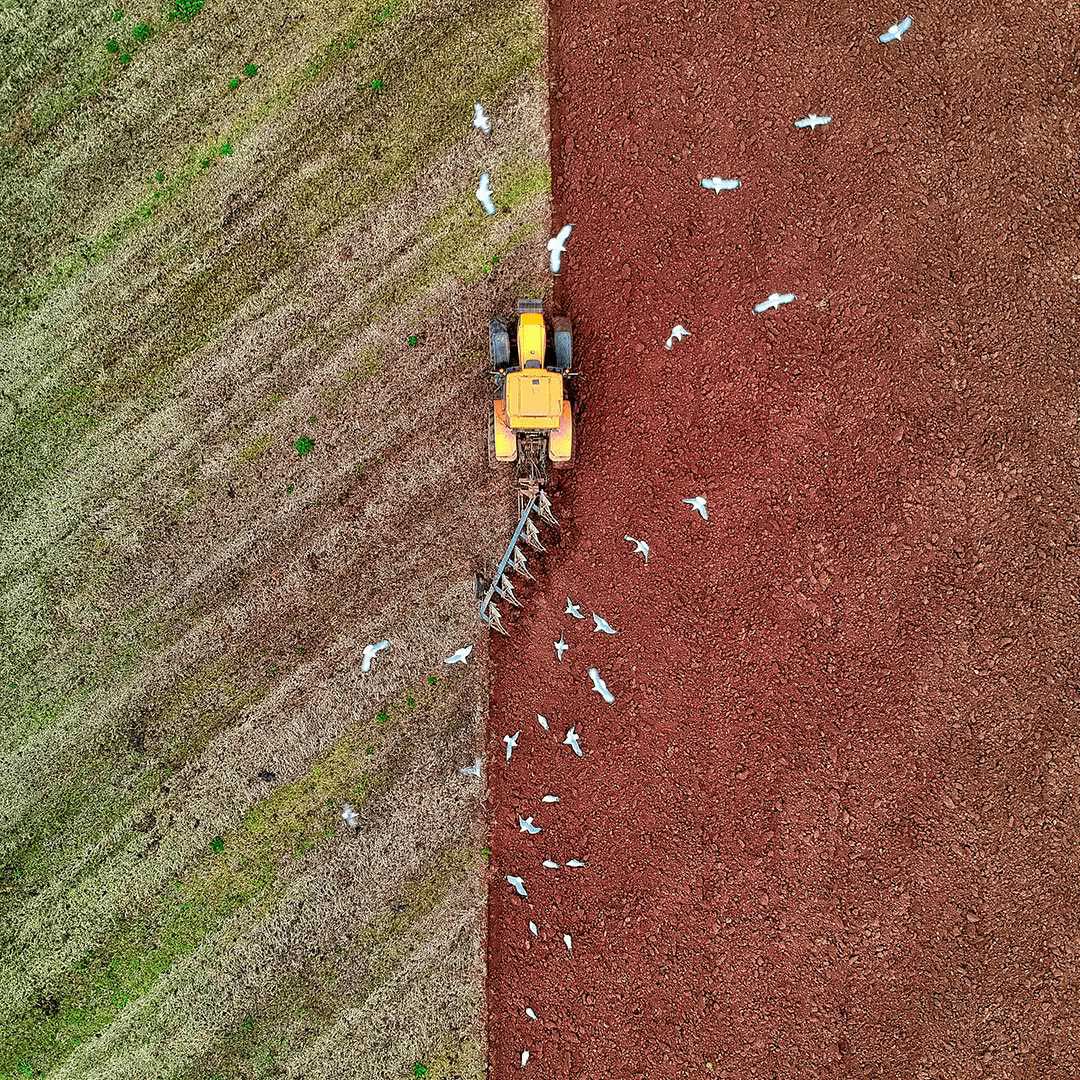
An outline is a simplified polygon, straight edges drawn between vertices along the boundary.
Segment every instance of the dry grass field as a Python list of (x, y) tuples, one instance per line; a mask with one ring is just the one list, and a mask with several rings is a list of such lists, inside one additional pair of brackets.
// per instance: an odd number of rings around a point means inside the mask
[[(480, 644), (468, 669), (443, 667), (442, 657), (480, 635), (473, 616), (475, 561), (491, 559), (510, 525), (511, 496), (483, 457), (486, 327), (489, 311), (547, 287), (542, 255), (549, 215), (543, 10), (503, 0), (181, 0), (122, 8), (64, 0), (2, 0), (0, 13), (0, 203), (0, 503), (0, 1076), (94, 1080), (389, 1077), (472, 1078), (484, 1075), (482, 908), (487, 868), (480, 785), (457, 774), (483, 744), (487, 650)], [(487, 220), (471, 194), (480, 171), (490, 170), (501, 214)], [(385, 636), (394, 643), (366, 677), (358, 671), (361, 646)], [(496, 127), (487, 141), (469, 126), (473, 101), (484, 101)], [(362, 815), (358, 836), (340, 822), (346, 800)]]

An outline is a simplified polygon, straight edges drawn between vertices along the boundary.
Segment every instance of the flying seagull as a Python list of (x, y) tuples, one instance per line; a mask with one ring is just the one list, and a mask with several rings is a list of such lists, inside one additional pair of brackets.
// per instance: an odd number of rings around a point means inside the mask
[(575, 858), (567, 861), (565, 865), (571, 868), (581, 868), (587, 866), (584, 862)]
[(537, 925), (534, 921), (530, 920), (528, 924), (529, 930), (533, 937), (538, 937), (538, 929)]
[(555, 236), (548, 240), (546, 247), (550, 255), (550, 267), (552, 273), (559, 273), (561, 266), (561, 257), (565, 250), (565, 246), (573, 228), (572, 224), (565, 224)]
[(829, 124), (832, 119), (831, 115), (822, 116), (817, 114), (811, 113), (804, 117), (796, 120), (793, 125), (797, 128), (804, 129), (808, 128), (812, 130), (818, 126), (823, 126)]
[(568, 952), (572, 954), (572, 936), (568, 933), (564, 933), (562, 936), (564, 944), (566, 947)]
[(701, 496), (697, 496), (692, 498), (685, 498), (681, 501), (692, 508), (692, 510), (700, 515), (703, 520), (708, 520), (707, 501), (705, 497)]
[(370, 672), (373, 659), (378, 653), (390, 647), (390, 640), (383, 640), (378, 642), (366, 645), (363, 650), (362, 657), (361, 671), (365, 674)]
[(506, 745), (506, 762), (509, 763), (514, 749), (516, 748), (521, 732), (519, 729), (513, 736), (504, 735), (502, 740)]
[(538, 1019), (537, 1015), (534, 1010), (530, 1007), (526, 1007), (524, 1011), (525, 1011), (526, 1016), (532, 1020), (536, 1020)]
[(701, 180), (701, 186), (702, 188), (716, 192), (737, 190), (741, 185), (740, 179), (727, 179), (719, 177), (710, 177)]
[(459, 769), (459, 773), (464, 776), (480, 778), (482, 766), (482, 758), (476, 758), (473, 764)]
[(563, 741), (563, 745), (570, 746), (576, 755), (580, 757), (584, 755), (580, 746), (579, 738), (574, 727), (569, 728)]
[(614, 697), (609, 690), (605, 682), (595, 667), (588, 669), (588, 675), (592, 682), (593, 690), (599, 694), (606, 703), (610, 704), (614, 702)]
[(613, 628), (605, 619), (594, 612), (592, 616), (594, 623), (594, 632), (601, 632), (610, 635), (615, 635), (619, 632)]
[(542, 797), (542, 802), (551, 804), (559, 802), (559, 796), (552, 794), (547, 794)]
[(490, 120), (487, 116), (481, 103), (477, 102), (474, 107), (472, 126), (486, 135), (491, 133), (491, 125)]
[(523, 898), (527, 898), (527, 892), (524, 885), (523, 878), (519, 876), (507, 875), (506, 882), (514, 889), (518, 896)]
[(557, 661), (561, 661), (564, 653), (569, 649), (569, 645), (565, 642), (563, 634), (561, 635), (559, 640), (554, 643)]
[(561, 865), (549, 858), (544, 860), (542, 864), (545, 868), (552, 869), (558, 869)]
[(360, 820), (359, 815), (355, 809), (351, 804), (346, 803), (343, 808), (341, 816), (348, 828), (355, 832), (358, 830)]
[(665, 342), (665, 349), (671, 350), (675, 342), (681, 341), (684, 337), (689, 336), (690, 332), (685, 327), (680, 324), (676, 324), (673, 328), (671, 334)]
[(486, 215), (495, 215), (497, 211), (496, 207), (491, 197), (490, 178), (489, 174), (486, 172), (481, 175), (478, 187), (476, 191), (476, 197), (481, 204)]
[(572, 602), (572, 600), (568, 597), (564, 614), (566, 614), (576, 619), (583, 619), (584, 617), (580, 607)]
[(634, 545), (634, 554), (638, 554), (642, 556), (647, 565), (650, 552), (650, 546), (646, 541), (634, 538), (626, 534), (624, 540)]
[(755, 313), (760, 314), (770, 310), (776, 310), (781, 306), (791, 303), (797, 299), (796, 295), (791, 293), (779, 294), (774, 292), (769, 295), (767, 299), (755, 305), (753, 309)]
[(444, 664), (449, 665), (462, 664), (466, 663), (473, 650), (473, 646), (469, 645), (458, 650), (444, 660)]
[(913, 23), (912, 17), (908, 16), (898, 22), (892, 25), (883, 33), (878, 36), (879, 43), (886, 44), (896, 40), (900, 40), (905, 33), (909, 30)]
[(527, 833), (531, 835), (535, 835), (541, 832), (542, 828), (533, 824), (533, 817), (524, 818), (519, 815), (518, 819), (519, 827), (519, 831)]
[(545, 731), (549, 731), (549, 723), (546, 717), (540, 714), (537, 714), (537, 722)]

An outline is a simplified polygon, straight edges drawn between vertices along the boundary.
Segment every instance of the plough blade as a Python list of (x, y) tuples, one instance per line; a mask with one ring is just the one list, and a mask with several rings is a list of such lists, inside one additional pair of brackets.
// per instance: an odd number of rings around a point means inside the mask
[(528, 580), (535, 580), (528, 568), (526, 557), (519, 546), (514, 546), (511, 560), (508, 567)]
[(489, 627), (508, 637), (508, 632), (505, 628), (500, 613), (494, 604), (489, 602), (486, 609), (484, 618)]
[(499, 581), (494, 587), (496, 592), (506, 601), (516, 607), (522, 606), (514, 591), (513, 586), (507, 575), (503, 574)]
[(539, 531), (534, 521), (530, 520), (525, 525), (522, 535), (522, 540), (536, 551), (545, 552), (546, 550), (540, 538)]
[(553, 525), (557, 526), (558, 522), (552, 512), (552, 505), (548, 496), (545, 491), (541, 489), (536, 499), (535, 508), (541, 519)]

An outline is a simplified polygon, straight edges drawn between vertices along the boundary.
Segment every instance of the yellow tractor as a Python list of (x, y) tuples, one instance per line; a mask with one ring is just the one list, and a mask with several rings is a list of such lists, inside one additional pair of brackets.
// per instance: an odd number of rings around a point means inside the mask
[(488, 453), (491, 466), (516, 463), (518, 478), (524, 488), (537, 489), (544, 481), (548, 460), (557, 469), (572, 465), (575, 449), (571, 400), (568, 393), (572, 362), (572, 326), (566, 316), (551, 316), (549, 334), (541, 300), (519, 299), (516, 305), (516, 326), (510, 328), (501, 316), (490, 320), (490, 361), (496, 385), (488, 426)]

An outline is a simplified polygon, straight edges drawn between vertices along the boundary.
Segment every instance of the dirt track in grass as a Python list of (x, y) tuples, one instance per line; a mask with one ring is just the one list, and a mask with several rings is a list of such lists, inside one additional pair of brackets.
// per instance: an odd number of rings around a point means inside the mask
[[(904, 44), (880, 45), (875, 36), (903, 12), (828, 4), (797, 11), (744, 5), (556, 2), (551, 30), (554, 220), (575, 225), (557, 295), (575, 319), (581, 376), (580, 463), (556, 505), (565, 533), (506, 642), (496, 641), (489, 749), (494, 865), (489, 911), (489, 1042), (494, 1077), (512, 1076), (524, 1048), (537, 1075), (556, 1077), (894, 1078), (1071, 1078), (1080, 1070), (1075, 932), (1080, 731), (1077, 723), (1076, 390), (1078, 133), (1075, 118), (1075, 37), (1050, 5), (920, 7)], [(561, 614), (567, 595), (619, 629), (609, 638)], [(797, 293), (795, 304), (758, 318), (750, 307), (772, 291)], [(697, 187), (702, 176), (742, 177), (742, 190), (718, 196)], [(598, 665), (617, 701), (609, 707), (588, 689), (586, 667)], [(834, 115), (832, 126), (809, 133), (791, 125), (809, 111)], [(625, 532), (652, 543), (649, 566), (632, 557)], [(679, 500), (705, 494), (711, 519), (701, 522)], [(573, 723), (586, 753), (580, 761), (559, 741)], [(586, 869), (543, 869), (544, 858), (587, 860)], [(676, 322), (692, 333), (669, 353), (662, 344)], [(520, 873), (530, 894), (523, 902), (502, 881)], [(509, 767), (500, 738), (524, 730)], [(545, 829), (535, 838), (518, 831), (519, 812)], [(560, 666), (551, 645), (563, 632), (572, 647)]]

